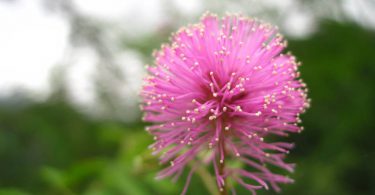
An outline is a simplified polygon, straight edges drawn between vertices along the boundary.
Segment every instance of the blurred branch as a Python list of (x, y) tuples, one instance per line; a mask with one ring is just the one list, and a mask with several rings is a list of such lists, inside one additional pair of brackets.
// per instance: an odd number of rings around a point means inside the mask
[(63, 101), (68, 99), (66, 81), (66, 67), (61, 65), (57, 66), (56, 66), (52, 69), (50, 77), (51, 89), (52, 90), (49, 99), (55, 101)]
[(100, 22), (96, 19), (81, 13), (75, 6), (73, 1), (69, 0), (44, 0), (46, 7), (54, 11), (60, 12), (62, 14), (68, 19), (71, 27), (70, 42), (73, 47), (77, 47), (86, 46), (93, 50), (98, 55), (98, 61), (96, 67), (96, 71), (94, 75), (94, 84), (98, 106), (96, 108), (99, 113), (107, 117), (114, 118), (123, 119), (123, 113), (125, 109), (123, 104), (124, 98), (122, 94), (125, 84), (125, 80), (122, 69), (115, 59), (115, 54), (118, 50), (113, 45), (107, 36), (108, 28), (107, 24)]
[(219, 193), (217, 189), (217, 187), (214, 180), (209, 172), (206, 168), (207, 167), (200, 166), (196, 171), (198, 175), (199, 175), (202, 180), (204, 184), (207, 188), (211, 195), (218, 195)]

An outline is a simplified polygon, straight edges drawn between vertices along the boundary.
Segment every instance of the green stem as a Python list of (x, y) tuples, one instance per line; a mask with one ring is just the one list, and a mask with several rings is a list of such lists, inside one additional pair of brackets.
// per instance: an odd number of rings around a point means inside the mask
[[(220, 156), (219, 159), (219, 173), (220, 175), (224, 175), (225, 166), (225, 162), (226, 161), (220, 162)], [(221, 190), (220, 188), (220, 195), (226, 195), (228, 194), (226, 185), (226, 181), (224, 177), (224, 184), (225, 184), (222, 188)], [(222, 140), (221, 142), (221, 147), (223, 147), (224, 153), (224, 157), (225, 155), (225, 145), (223, 144), (225, 144)], [(223, 140), (225, 139), (220, 139)]]

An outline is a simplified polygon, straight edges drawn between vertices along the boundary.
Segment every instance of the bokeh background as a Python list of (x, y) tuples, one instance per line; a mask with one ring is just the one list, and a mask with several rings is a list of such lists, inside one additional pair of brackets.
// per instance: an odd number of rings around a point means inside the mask
[[(375, 1), (371, 0), (239, 0), (235, 1), (211, 0), (52, 0), (0, 0), (0, 195), (71, 195), (75, 194), (92, 195), (171, 195), (180, 193), (185, 181), (184, 175), (174, 184), (169, 179), (158, 181), (154, 179), (156, 172), (161, 169), (156, 157), (151, 155), (147, 147), (153, 140), (145, 131), (138, 105), (138, 94), (145, 73), (143, 64), (152, 64), (151, 52), (169, 39), (169, 35), (183, 25), (197, 22), (202, 13), (208, 10), (222, 15), (226, 12), (238, 12), (257, 17), (277, 25), (289, 41), (289, 50), (304, 64), (301, 68), (302, 77), (308, 85), (313, 107), (302, 117), (305, 131), (301, 134), (291, 136), (289, 140), (297, 142), (287, 161), (298, 163), (295, 173), (289, 175), (296, 180), (295, 184), (282, 186), (283, 190), (280, 194), (299, 195), (375, 195)], [(210, 175), (204, 169), (194, 175), (188, 194), (205, 194), (214, 193)], [(246, 190), (238, 188), (238, 194), (250, 194)], [(277, 193), (271, 191), (259, 191), (260, 195)]]

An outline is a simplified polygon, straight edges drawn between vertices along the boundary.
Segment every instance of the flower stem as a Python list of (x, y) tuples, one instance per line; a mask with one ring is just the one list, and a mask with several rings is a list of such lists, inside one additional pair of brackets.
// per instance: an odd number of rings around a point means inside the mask
[[(224, 175), (225, 165), (225, 160), (222, 162), (220, 162), (220, 157), (219, 160), (219, 173), (220, 175)], [(224, 182), (225, 186), (224, 184), (221, 189), (219, 191), (220, 195), (227, 195), (228, 193), (227, 194), (226, 181), (224, 177)], [(224, 155), (225, 157), (225, 143), (222, 141), (221, 142), (221, 147), (223, 147)], [(220, 139), (222, 140), (223, 140), (224, 139)]]

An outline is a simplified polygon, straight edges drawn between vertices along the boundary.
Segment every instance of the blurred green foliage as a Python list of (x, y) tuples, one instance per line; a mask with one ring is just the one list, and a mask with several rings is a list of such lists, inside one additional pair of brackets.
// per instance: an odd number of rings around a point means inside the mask
[[(154, 180), (155, 173), (161, 169), (155, 157), (151, 155), (147, 147), (153, 140), (143, 129), (145, 124), (139, 122), (128, 124), (115, 121), (92, 119), (80, 113), (67, 100), (50, 98), (47, 102), (37, 103), (24, 99), (20, 102), (14, 102), (13, 98), (1, 100), (0, 116), (0, 195), (58, 194), (67, 195), (76, 194), (99, 195), (109, 195), (116, 194), (137, 195), (158, 194), (163, 195), (180, 193), (184, 185), (186, 173), (175, 184), (168, 180)], [(303, 63), (301, 69), (302, 77), (308, 85), (313, 106), (302, 118), (306, 130), (301, 134), (293, 135), (288, 139), (295, 141), (297, 146), (290, 155), (287, 160), (298, 165), (295, 173), (290, 176), (296, 180), (295, 184), (283, 186), (282, 194), (327, 195), (366, 195), (375, 194), (375, 124), (373, 118), (375, 114), (375, 34), (352, 24), (341, 24), (327, 21), (322, 23), (319, 31), (307, 39), (289, 41), (289, 48)], [(202, 178), (194, 174), (188, 194), (209, 194)], [(143, 51), (151, 51), (155, 44), (140, 43)], [(250, 194), (245, 189), (238, 189), (238, 194)], [(277, 194), (272, 191), (259, 191), (259, 194)]]

